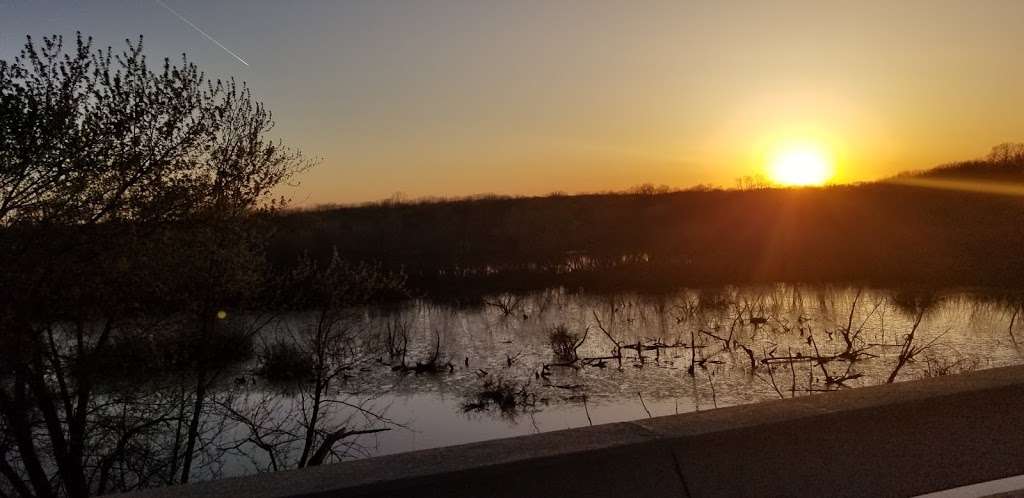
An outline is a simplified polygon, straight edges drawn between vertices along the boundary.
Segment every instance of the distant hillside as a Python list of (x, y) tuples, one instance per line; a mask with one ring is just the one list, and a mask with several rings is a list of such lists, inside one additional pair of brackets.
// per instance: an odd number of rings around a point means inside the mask
[(986, 159), (947, 164), (923, 171), (903, 173), (887, 180), (882, 183), (940, 190), (950, 190), (980, 194), (1024, 197), (1024, 144), (1006, 144), (996, 147)]
[(891, 180), (897, 180), (905, 178), (927, 178), (965, 180), (992, 182), (1024, 183), (1024, 161), (1016, 162), (1005, 162), (995, 163), (983, 160), (954, 163), (940, 166), (929, 170), (904, 173), (896, 176)]
[(426, 295), (442, 297), (557, 286), (621, 289), (647, 289), (769, 281), (854, 281), (893, 284), (1024, 286), (1024, 199), (1014, 195), (992, 195), (956, 185), (1021, 177), (1022, 163), (973, 162), (941, 167), (906, 178), (940, 181), (940, 188), (926, 188), (894, 182), (802, 189), (712, 190), (675, 192), (480, 199), (412, 204), (395, 203), (290, 213), (276, 220), (280, 228), (270, 254), (278, 265), (286, 265), (304, 253), (326, 259), (334, 246), (346, 258), (373, 261), (407, 273), (412, 288)]
[(1024, 183), (1024, 144), (1009, 143), (996, 146), (985, 159), (952, 163), (921, 171), (909, 172), (898, 175), (891, 180), (907, 178), (950, 179), (986, 182)]

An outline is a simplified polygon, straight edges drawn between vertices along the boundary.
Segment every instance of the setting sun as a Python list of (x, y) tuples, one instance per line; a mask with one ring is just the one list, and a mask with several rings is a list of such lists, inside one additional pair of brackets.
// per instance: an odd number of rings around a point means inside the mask
[(823, 185), (830, 179), (833, 173), (833, 169), (830, 158), (820, 150), (814, 147), (802, 146), (780, 150), (769, 162), (769, 173), (772, 181), (781, 185), (794, 186), (806, 186)]

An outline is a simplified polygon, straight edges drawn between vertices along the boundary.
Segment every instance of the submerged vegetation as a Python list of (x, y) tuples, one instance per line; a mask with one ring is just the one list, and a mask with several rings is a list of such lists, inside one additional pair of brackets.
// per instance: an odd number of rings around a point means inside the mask
[(463, 404), (461, 409), (465, 412), (482, 412), (494, 409), (504, 417), (514, 418), (522, 411), (534, 407), (537, 402), (536, 395), (530, 392), (530, 385), (529, 380), (522, 384), (500, 378), (488, 378), (484, 379), (478, 390), (468, 399)]
[(279, 338), (263, 345), (259, 354), (259, 365), (255, 373), (271, 382), (288, 382), (308, 379), (311, 375), (313, 368), (311, 358), (306, 355), (304, 351), (297, 346), (291, 341)]
[(549, 334), (549, 339), (552, 351), (557, 359), (564, 362), (574, 362), (578, 360), (578, 350), (585, 340), (589, 329), (586, 329), (582, 337), (570, 332), (567, 326), (561, 324), (555, 326)]

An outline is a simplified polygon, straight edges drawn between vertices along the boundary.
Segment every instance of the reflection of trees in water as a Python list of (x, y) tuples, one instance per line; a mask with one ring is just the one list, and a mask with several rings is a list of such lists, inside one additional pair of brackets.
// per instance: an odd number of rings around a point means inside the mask
[(279, 392), (241, 392), (217, 397), (211, 416), (232, 424), (231, 429), (210, 445), (221, 452), (220, 459), (242, 459), (248, 461), (256, 472), (274, 471), (313, 466), (350, 457), (369, 456), (369, 452), (361, 443), (358, 436), (387, 431), (399, 424), (382, 415), (387, 410), (375, 405), (373, 396), (357, 396), (337, 394), (316, 393), (315, 385), (301, 388), (287, 396)]
[[(263, 355), (261, 372), (285, 372), (289, 391), (284, 399), (277, 393), (230, 395), (216, 403), (215, 414), (236, 424), (233, 436), (217, 444), (225, 453), (250, 459), (259, 471), (315, 466), (358, 453), (359, 445), (352, 438), (388, 430), (396, 424), (383, 416), (373, 404), (373, 397), (345, 392), (349, 390), (358, 391), (362, 386), (355, 379), (373, 363), (373, 355), (381, 350), (379, 336), (369, 333), (357, 307), (379, 292), (394, 290), (400, 283), (370, 266), (349, 264), (336, 255), (328, 264), (322, 265), (306, 260), (290, 277), (298, 283), (286, 285), (290, 289), (298, 289), (301, 295), (291, 296), (296, 302), (316, 306), (299, 319), (293, 320), (268, 346), (287, 353), (274, 356)], [(294, 367), (288, 369), (269, 366), (270, 358)], [(260, 465), (253, 453), (259, 453), (265, 464)]]
[[(533, 347), (549, 349), (548, 358), (535, 358), (531, 368), (514, 372), (499, 365), (480, 373), (488, 376), (475, 388), (467, 388), (466, 404), (475, 410), (499, 404), (485, 400), (495, 390), (486, 382), (499, 374), (509, 386), (533, 381), (536, 395), (545, 399), (570, 400), (557, 391), (567, 385), (592, 393), (595, 386), (616, 379), (644, 389), (643, 383), (633, 384), (635, 376), (614, 373), (630, 370), (651, 370), (649, 379), (664, 376), (666, 371), (680, 371), (696, 380), (714, 405), (730, 385), (740, 384), (743, 376), (762, 384), (778, 397), (788, 397), (859, 386), (969, 371), (984, 366), (983, 356), (971, 351), (969, 318), (992, 306), (993, 298), (976, 295), (966, 298), (930, 291), (887, 293), (862, 289), (789, 286), (768, 286), (758, 289), (730, 289), (677, 292), (667, 297), (621, 294), (577, 301), (580, 306), (590, 308), (591, 320), (577, 321), (570, 327), (556, 315), (549, 318), (545, 342)], [(996, 306), (991, 319), (1013, 324), (1015, 307)], [(998, 342), (999, 333), (990, 326), (984, 333)], [(532, 306), (528, 298), (521, 305), (528, 309)], [(949, 305), (956, 298), (965, 304)]]
[[(267, 333), (267, 318), (234, 316), (217, 323), (211, 334), (257, 335), (287, 342), (304, 360), (305, 372), (274, 388), (269, 379), (245, 373), (237, 364), (206, 364), (207, 393), (201, 402), (190, 477), (205, 479), (244, 472), (294, 468), (373, 453), (358, 436), (398, 426), (375, 401), (374, 384), (407, 378), (419, 382), (463, 382), (461, 375), (484, 371), (464, 388), (463, 407), (470, 414), (488, 414), (517, 423), (556, 402), (583, 405), (588, 396), (599, 394), (594, 375), (613, 381), (676, 372), (677, 388), (712, 406), (721, 406), (733, 379), (747, 377), (773, 396), (786, 398), (886, 381), (948, 374), (977, 368), (977, 362), (944, 349), (942, 330), (946, 311), (940, 303), (909, 317), (888, 295), (853, 289), (830, 292), (836, 305), (826, 310), (831, 322), (821, 318), (814, 307), (793, 298), (794, 289), (782, 288), (776, 293), (734, 291), (729, 300), (703, 308), (692, 291), (651, 299), (628, 295), (598, 299), (576, 296), (565, 305), (591, 311), (590, 321), (566, 322), (561, 331), (550, 328), (540, 355), (505, 355), (531, 344), (504, 344), (496, 335), (493, 361), (469, 356), (452, 374), (400, 373), (379, 362), (389, 354), (388, 335), (419, 335), (427, 349), (437, 348), (436, 325), (462, 323), (447, 312), (439, 312), (442, 321), (405, 321), (409, 312), (366, 314), (363, 308), (351, 308), (352, 297), (279, 321), (274, 333)], [(173, 378), (106, 380), (92, 405), (87, 453), (95, 456), (93, 491), (171, 484), (180, 478), (196, 395), (197, 365), (186, 363)], [(498, 308), (482, 312), (497, 323), (515, 319), (519, 324), (565, 318), (556, 307), (548, 314), (532, 313), (529, 319), (502, 317)], [(1007, 326), (1014, 308), (984, 300), (972, 305), (955, 311), (969, 317), (971, 309), (989, 307), (1004, 312), (992, 314)], [(322, 279), (322, 288), (331, 288), (329, 275), (342, 270), (311, 266), (310, 278)], [(623, 401), (639, 404), (653, 395), (641, 385)], [(803, 290), (803, 299), (818, 300), (815, 291)], [(160, 322), (161, 337), (169, 336), (167, 322)], [(532, 298), (523, 299), (523, 308), (533, 310)], [(936, 324), (928, 326), (928, 313), (935, 314)], [(423, 357), (413, 344), (413, 358)], [(653, 316), (668, 312), (667, 321)], [(72, 347), (66, 340), (54, 344)]]
[[(122, 329), (104, 325), (62, 326), (58, 323), (45, 330), (49, 355), (39, 358), (51, 377), (33, 379), (18, 368), (40, 368), (35, 364), (17, 365), (8, 383), (12, 396), (3, 400), (3, 472), (11, 492), (39, 494), (24, 484), (29, 471), (16, 437), (30, 438), (25, 444), (41, 467), (59, 469), (60, 449), (49, 447), (54, 437), (47, 420), (81, 416), (81, 456), (90, 494), (180, 483), (186, 471), (189, 479), (209, 479), (224, 476), (224, 467), (241, 459), (251, 460), (256, 471), (312, 466), (342, 458), (367, 454), (357, 438), (399, 425), (383, 416), (387, 408), (374, 403), (375, 394), (359, 394), (363, 386), (353, 378), (374, 361), (378, 344), (352, 306), (366, 289), (353, 290), (331, 280), (362, 281), (331, 265), (327, 269), (311, 268), (311, 288), (331, 289), (331, 301), (299, 319), (292, 318), (288, 338), (306, 372), (278, 390), (258, 390), (252, 385), (270, 382), (265, 378), (256, 379), (239, 369), (254, 336), (262, 332), (271, 320), (263, 316), (238, 316), (212, 322), (211, 329), (196, 331), (191, 320), (149, 321), (135, 320)], [(106, 335), (108, 350), (89, 346)], [(88, 393), (82, 392), (82, 378), (95, 380)], [(50, 398), (39, 399), (39, 392), (48, 393)]]

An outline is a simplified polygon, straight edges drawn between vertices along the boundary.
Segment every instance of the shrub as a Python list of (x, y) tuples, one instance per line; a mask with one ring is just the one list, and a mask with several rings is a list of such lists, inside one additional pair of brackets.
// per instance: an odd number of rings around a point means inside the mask
[(578, 335), (574, 334), (564, 325), (557, 325), (549, 332), (549, 341), (552, 350), (558, 360), (566, 362), (573, 362), (578, 360), (577, 349), (583, 341)]
[(980, 362), (976, 357), (961, 356), (958, 352), (951, 357), (929, 356), (925, 356), (925, 369), (922, 374), (922, 378), (928, 378), (944, 376), (975, 371), (979, 368)]
[(259, 354), (260, 364), (256, 372), (271, 382), (284, 382), (300, 380), (310, 377), (313, 373), (313, 363), (306, 353), (293, 342), (283, 339), (278, 339), (268, 343), (264, 343)]
[(503, 415), (514, 415), (519, 409), (534, 406), (536, 402), (535, 395), (529, 392), (529, 382), (521, 384), (499, 378), (497, 379), (487, 378), (484, 382), (479, 391), (462, 404), (462, 408), (465, 413), (487, 411), (492, 408), (497, 408)]

